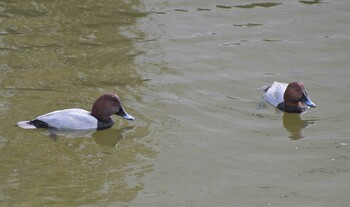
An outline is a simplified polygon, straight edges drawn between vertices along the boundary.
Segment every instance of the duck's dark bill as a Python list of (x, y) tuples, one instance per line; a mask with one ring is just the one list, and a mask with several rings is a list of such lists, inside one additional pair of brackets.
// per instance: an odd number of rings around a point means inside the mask
[(303, 96), (301, 100), (301, 101), (307, 105), (307, 106), (312, 107), (316, 107), (316, 104), (315, 104), (311, 101), (309, 97), (304, 94), (303, 95)]
[(122, 117), (128, 120), (133, 121), (134, 119), (135, 118), (130, 115), (126, 113), (124, 113), (126, 114)]
[(128, 120), (133, 121), (134, 119), (134, 117), (126, 113), (124, 109), (123, 108), (122, 106), (118, 113), (115, 114), (118, 115)]

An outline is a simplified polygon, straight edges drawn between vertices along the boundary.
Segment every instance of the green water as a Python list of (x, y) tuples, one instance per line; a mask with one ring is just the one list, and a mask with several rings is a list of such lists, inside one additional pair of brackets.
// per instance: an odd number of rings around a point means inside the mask
[[(142, 80), (135, 70), (134, 58), (138, 53), (132, 43), (142, 37), (142, 33), (136, 31), (127, 35), (128, 30), (137, 20), (146, 15), (132, 8), (140, 3), (136, 1), (126, 3), (118, 1), (56, 1), (46, 2), (22, 1), (1, 3), (0, 95), (1, 133), (0, 137), (1, 173), (0, 206), (39, 206), (62, 205), (66, 206), (107, 205), (116, 202), (128, 202), (134, 198), (142, 187), (141, 179), (144, 173), (152, 170), (152, 165), (142, 162), (155, 152), (142, 141), (137, 140), (148, 136), (150, 122), (139, 113), (134, 107), (141, 104), (139, 95), (129, 93), (127, 88), (142, 84)], [(113, 92), (120, 95), (126, 108), (138, 119), (137, 123), (130, 123), (122, 120), (112, 129), (96, 133), (92, 135), (73, 138), (58, 137), (54, 142), (45, 130), (25, 131), (15, 126), (17, 121), (30, 119), (44, 113), (59, 109), (78, 107), (90, 110), (93, 102), (97, 97), (106, 92)]]

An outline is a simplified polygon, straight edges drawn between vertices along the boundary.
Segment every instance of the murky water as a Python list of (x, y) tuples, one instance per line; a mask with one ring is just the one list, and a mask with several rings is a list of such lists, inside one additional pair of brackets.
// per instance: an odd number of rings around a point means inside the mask
[[(1, 4), (1, 28), (0, 105), (1, 123), (0, 148), (1, 157), (0, 206), (81, 206), (112, 205), (116, 203), (127, 203), (136, 197), (139, 190), (143, 188), (141, 181), (145, 173), (153, 170), (153, 166), (143, 161), (153, 156), (155, 152), (147, 143), (147, 137), (150, 131), (150, 121), (137, 110), (143, 104), (139, 95), (130, 93), (128, 88), (139, 87), (143, 82), (135, 69), (134, 58), (138, 52), (132, 42), (142, 37), (142, 33), (132, 32), (127, 29), (145, 15), (133, 9), (133, 5), (140, 6), (138, 1), (125, 3), (117, 1), (74, 1), (66, 2), (58, 1), (44, 2), (26, 1), (16, 2), (6, 1)], [(94, 100), (104, 92), (114, 92), (120, 95), (127, 110), (138, 118), (136, 124), (121, 120), (113, 129), (97, 132), (89, 136), (76, 135), (76, 138), (59, 137), (54, 142), (45, 130), (25, 131), (15, 126), (17, 121), (30, 119), (38, 115), (59, 109), (78, 107), (90, 110)], [(126, 32), (135, 37), (125, 37)]]
[[(71, 1), (67, 2), (7, 1), (0, 3), (0, 160), (2, 167), (0, 174), (0, 202), (1, 206), (202, 206), (349, 206), (350, 187), (349, 142), (349, 42), (350, 37), (349, 14), (350, 4), (346, 1), (290, 1), (286, 2), (206, 1), (111, 1)], [(90, 109), (94, 99), (102, 93), (111, 91), (119, 94), (128, 112), (137, 118), (134, 123), (115, 118), (118, 122), (113, 128), (88, 135), (60, 136), (54, 142), (45, 130), (24, 130), (16, 127), (15, 123), (53, 110), (75, 107)], [(256, 89), (275, 80), (286, 82), (297, 80), (304, 82), (309, 95), (318, 107), (301, 116), (277, 113), (273, 108), (260, 104), (262, 92)]]

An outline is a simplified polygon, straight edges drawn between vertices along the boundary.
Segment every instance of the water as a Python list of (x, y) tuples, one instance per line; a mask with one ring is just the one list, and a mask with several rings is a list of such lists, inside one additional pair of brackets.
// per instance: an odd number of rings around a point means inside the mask
[[(0, 149), (1, 157), (0, 202), (2, 206), (40, 206), (44, 205), (87, 206), (327, 206), (349, 206), (349, 201), (349, 111), (348, 107), (349, 79), (349, 5), (347, 1), (238, 2), (186, 1), (79, 1), (42, 3), (24, 0), (22, 4), (7, 2), (1, 3), (0, 46), (0, 109), (1, 119)], [(54, 142), (45, 130), (28, 131), (17, 128), (14, 123), (54, 110), (75, 107), (89, 109), (95, 98), (102, 93), (111, 91), (118, 93), (127, 111), (137, 119), (134, 123), (115, 118), (118, 122), (113, 128), (88, 135), (78, 135), (74, 138), (60, 136)], [(261, 103), (262, 92), (256, 89), (276, 80), (286, 82), (297, 80), (304, 82), (308, 93), (318, 107), (301, 116), (277, 113), (272, 107)]]
[[(40, 206), (61, 205), (65, 206), (110, 205), (114, 203), (126, 203), (135, 198), (142, 185), (143, 174), (152, 170), (152, 165), (143, 161), (154, 155), (154, 150), (146, 144), (146, 138), (150, 131), (150, 121), (135, 110), (141, 104), (139, 95), (130, 93), (128, 87), (142, 86), (143, 81), (135, 70), (134, 57), (138, 52), (132, 44), (133, 39), (128, 38), (121, 34), (139, 18), (145, 15), (131, 8), (132, 2), (127, 3), (115, 1), (72, 1), (68, 4), (61, 1), (42, 2), (24, 1), (20, 3), (7, 1), (1, 4), (1, 53), (0, 80), (1, 84), (0, 95), (1, 133), (0, 137), (1, 155), (0, 206)], [(90, 110), (95, 99), (105, 92), (114, 92), (119, 94), (128, 112), (138, 117), (137, 123), (130, 123), (120, 119), (114, 128), (87, 136), (78, 135), (74, 138), (57, 137), (54, 142), (45, 130), (23, 130), (14, 125), (17, 121), (30, 119), (44, 113), (59, 109), (78, 107)], [(141, 34), (135, 33), (134, 39), (140, 38)]]

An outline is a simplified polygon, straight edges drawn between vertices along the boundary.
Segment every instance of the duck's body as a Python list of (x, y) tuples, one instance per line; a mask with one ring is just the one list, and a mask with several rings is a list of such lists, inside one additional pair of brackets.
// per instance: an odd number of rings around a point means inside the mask
[(275, 81), (270, 87), (263, 88), (265, 92), (264, 97), (265, 101), (282, 111), (293, 113), (302, 113), (306, 111), (311, 107), (317, 107), (310, 99), (307, 95), (306, 90), (305, 92), (304, 84), (300, 82), (292, 82), (288, 84)]
[[(27, 124), (27, 128), (45, 128), (68, 129), (85, 130), (92, 129), (97, 129), (98, 124), (98, 120), (93, 116), (92, 116), (90, 112), (83, 109), (73, 108), (75, 109), (67, 109), (54, 111), (40, 116), (30, 121), (26, 121), (20, 126), (26, 126), (23, 124)], [(22, 122), (19, 122), (19, 126), (20, 124)]]
[(117, 95), (113, 94), (103, 94), (100, 98), (96, 100), (94, 104), (91, 112), (83, 109), (74, 108), (54, 111), (40, 116), (30, 121), (22, 121), (17, 123), (20, 127), (28, 129), (43, 128), (65, 129), (76, 130), (88, 130), (95, 129), (99, 130), (111, 127), (115, 123), (110, 116), (114, 114), (121, 116), (129, 120), (134, 120), (134, 118), (126, 113), (121, 104)]

